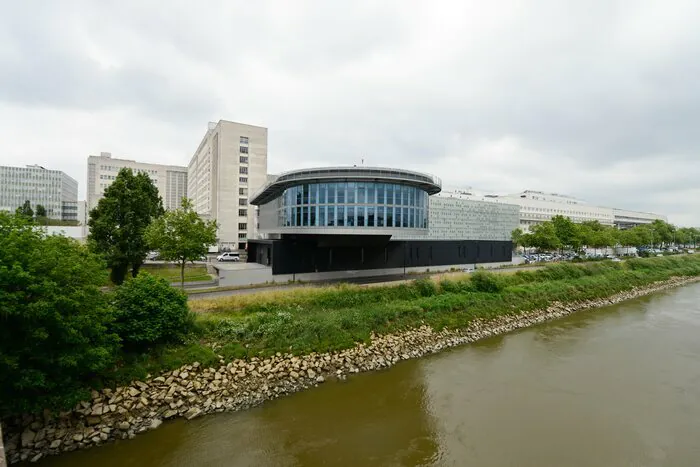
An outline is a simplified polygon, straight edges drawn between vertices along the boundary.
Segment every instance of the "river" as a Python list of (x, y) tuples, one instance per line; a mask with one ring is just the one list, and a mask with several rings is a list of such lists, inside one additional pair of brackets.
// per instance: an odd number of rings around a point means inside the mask
[(178, 420), (131, 440), (45, 459), (36, 464), (41, 467), (308, 466), (388, 466), (411, 465), (459, 466), (700, 466), (700, 283), (593, 311), (582, 312), (559, 320), (416, 360), (402, 362), (389, 370), (359, 375), (274, 401), (247, 412), (212, 415), (190, 421)]

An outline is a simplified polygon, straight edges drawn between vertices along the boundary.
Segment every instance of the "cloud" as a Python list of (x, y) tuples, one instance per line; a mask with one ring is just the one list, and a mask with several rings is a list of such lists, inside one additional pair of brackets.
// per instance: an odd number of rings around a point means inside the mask
[(269, 170), (273, 172), (322, 164), (365, 164), (407, 167), (434, 173), (452, 186), (470, 186), (503, 193), (531, 189), (569, 193), (599, 204), (668, 214), (672, 222), (700, 225), (700, 199), (697, 195), (700, 106), (700, 36), (693, 21), (700, 15), (700, 3), (693, 1), (636, 1), (633, 9), (622, 1), (558, 2), (553, 0), (480, 2), (328, 2), (314, 1), (206, 2), (106, 1), (68, 0), (59, 4), (29, 0), (7, 7), (0, 24), (0, 164), (37, 163), (67, 171), (84, 186), (87, 156), (101, 151), (146, 161), (186, 165), (204, 133), (208, 120), (230, 119), (269, 127)]

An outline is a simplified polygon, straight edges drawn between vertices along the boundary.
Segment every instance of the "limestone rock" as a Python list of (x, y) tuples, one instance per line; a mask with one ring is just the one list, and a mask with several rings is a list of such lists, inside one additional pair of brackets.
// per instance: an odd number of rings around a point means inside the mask
[(158, 419), (153, 419), (149, 427), (149, 429), (155, 429), (159, 427), (162, 423), (162, 420)]
[(201, 409), (197, 408), (198, 407), (194, 407), (190, 409), (184, 414), (184, 417), (188, 420), (194, 419), (202, 413)]
[(33, 443), (36, 437), (36, 432), (33, 431), (29, 429), (23, 432), (21, 436), (21, 445), (24, 447), (28, 446)]

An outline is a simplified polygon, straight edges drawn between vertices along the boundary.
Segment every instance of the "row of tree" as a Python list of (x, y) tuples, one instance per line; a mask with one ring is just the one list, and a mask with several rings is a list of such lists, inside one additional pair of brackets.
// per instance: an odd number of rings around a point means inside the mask
[(622, 230), (600, 224), (598, 221), (588, 221), (581, 223), (574, 223), (570, 218), (559, 215), (548, 221), (532, 226), (529, 233), (524, 233), (521, 229), (517, 229), (512, 232), (512, 240), (514, 245), (526, 248), (536, 248), (542, 251), (552, 251), (564, 249), (578, 251), (584, 247), (595, 248), (603, 248), (619, 246), (626, 247), (654, 247), (658, 245), (690, 245), (695, 246), (700, 239), (700, 229), (694, 228), (679, 228), (661, 220), (656, 220), (651, 223)]
[(110, 279), (115, 284), (122, 284), (129, 273), (136, 278), (150, 250), (157, 250), (160, 257), (166, 260), (179, 262), (181, 274), (181, 282), (184, 287), (184, 270), (187, 262), (196, 260), (207, 253), (208, 246), (216, 243), (217, 225), (215, 221), (205, 221), (196, 213), (188, 199), (182, 199), (181, 209), (165, 212), (157, 188), (145, 173), (134, 174), (131, 169), (122, 168), (114, 181), (105, 191), (104, 196), (98, 203), (97, 207), (90, 212), (88, 246), (94, 252), (102, 256), (106, 261), (110, 270)]

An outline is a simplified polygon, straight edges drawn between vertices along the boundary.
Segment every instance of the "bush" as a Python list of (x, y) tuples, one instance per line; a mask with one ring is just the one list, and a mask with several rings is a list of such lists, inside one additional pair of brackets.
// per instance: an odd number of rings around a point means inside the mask
[(108, 331), (113, 320), (105, 295), (99, 290), (106, 280), (106, 269), (102, 261), (74, 240), (60, 236), (50, 236), (30, 225), (26, 219), (0, 212), (0, 417), (17, 414), (38, 412), (44, 409), (63, 410), (71, 407), (89, 395), (89, 382), (114, 363), (118, 346), (118, 336)]
[(154, 345), (183, 342), (187, 334), (192, 328), (194, 320), (188, 308), (186, 294), (178, 289), (171, 287), (167, 280), (145, 273), (141, 273), (136, 277), (128, 280), (115, 291), (113, 304), (116, 320), (113, 327), (120, 337), (125, 351), (142, 351)]
[(471, 279), (472, 283), (476, 291), (480, 292), (497, 293), (501, 291), (503, 287), (502, 286), (495, 274), (479, 270), (471, 274)]

